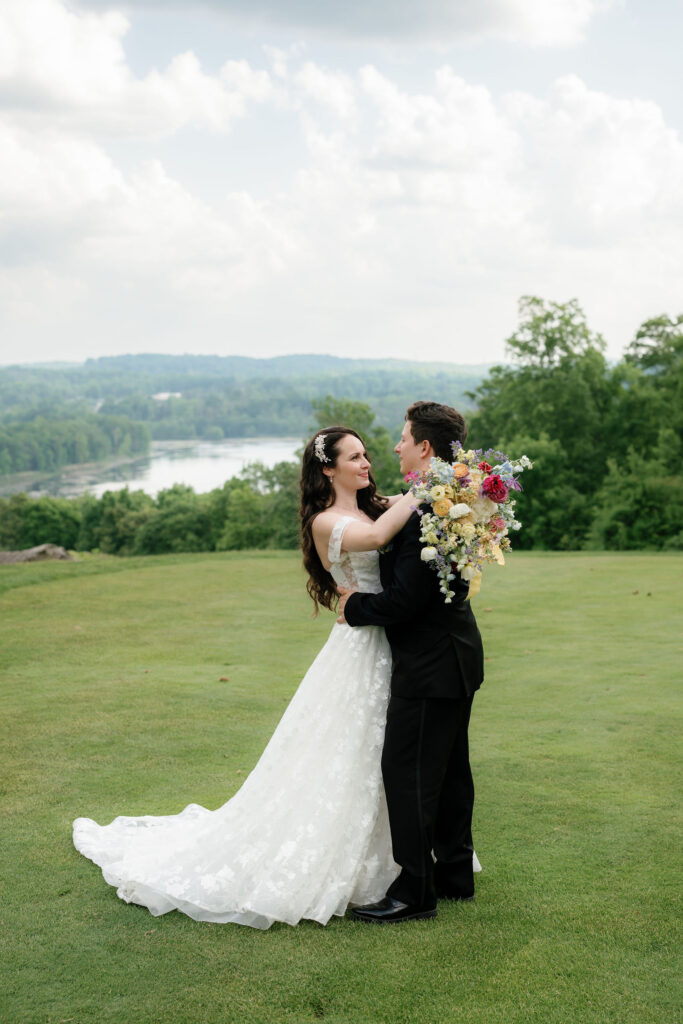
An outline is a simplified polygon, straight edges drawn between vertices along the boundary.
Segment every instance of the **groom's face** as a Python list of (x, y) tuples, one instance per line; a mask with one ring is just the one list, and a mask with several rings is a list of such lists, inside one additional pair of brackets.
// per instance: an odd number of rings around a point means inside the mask
[(403, 475), (407, 473), (416, 471), (421, 473), (429, 462), (429, 455), (431, 448), (428, 442), (421, 442), (417, 445), (412, 434), (410, 421), (406, 421), (399, 441), (394, 450), (399, 455), (400, 471)]

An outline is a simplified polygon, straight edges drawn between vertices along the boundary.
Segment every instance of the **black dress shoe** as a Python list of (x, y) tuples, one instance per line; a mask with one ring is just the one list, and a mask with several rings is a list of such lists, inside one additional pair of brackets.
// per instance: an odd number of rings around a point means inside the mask
[(435, 917), (437, 913), (436, 907), (422, 907), (406, 904), (391, 897), (384, 897), (381, 901), (367, 905), (353, 908), (351, 912), (355, 919), (369, 923), (390, 923), (431, 918)]

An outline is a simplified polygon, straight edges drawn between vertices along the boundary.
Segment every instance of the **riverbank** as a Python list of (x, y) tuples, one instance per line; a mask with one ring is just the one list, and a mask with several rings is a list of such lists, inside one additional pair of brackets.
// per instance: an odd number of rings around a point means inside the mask
[(182, 451), (197, 444), (197, 440), (179, 441), (151, 442), (149, 454), (124, 457), (119, 455), (91, 462), (65, 465), (57, 472), (28, 471), (0, 476), (0, 496), (7, 497), (15, 493), (23, 492), (32, 497), (40, 497), (47, 494), (64, 497), (75, 497), (87, 490), (101, 480), (103, 472), (115, 474), (117, 470), (147, 463), (155, 450), (167, 452)]
[(217, 442), (209, 442), (196, 439), (184, 440), (152, 441), (148, 454), (125, 457), (115, 456), (94, 462), (66, 465), (56, 472), (25, 471), (0, 477), (0, 498), (22, 492), (36, 498), (46, 495), (71, 498), (87, 492), (100, 496), (106, 489), (117, 490), (127, 486), (155, 495), (160, 490), (178, 483), (187, 483), (199, 492), (223, 485), (225, 479), (238, 474), (246, 463), (259, 461), (267, 465), (291, 459), (300, 443), (299, 438), (230, 438)]

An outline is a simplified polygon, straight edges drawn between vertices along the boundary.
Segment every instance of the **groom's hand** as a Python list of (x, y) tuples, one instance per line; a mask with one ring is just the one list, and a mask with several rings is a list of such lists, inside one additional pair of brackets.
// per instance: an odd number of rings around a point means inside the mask
[(338, 607), (338, 614), (337, 623), (341, 624), (345, 624), (346, 620), (344, 616), (344, 610), (348, 599), (351, 594), (356, 592), (352, 589), (337, 585), (337, 591), (340, 595), (340, 599)]

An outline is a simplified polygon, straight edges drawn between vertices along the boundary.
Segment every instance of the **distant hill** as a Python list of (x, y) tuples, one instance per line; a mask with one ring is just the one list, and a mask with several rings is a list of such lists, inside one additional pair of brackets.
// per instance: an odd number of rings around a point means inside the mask
[(420, 374), (443, 373), (455, 376), (484, 376), (492, 364), (457, 364), (442, 362), (429, 363), (397, 359), (373, 359), (345, 358), (328, 355), (308, 354), (296, 354), (266, 358), (257, 358), (241, 356), (184, 355), (132, 354), (86, 360), (82, 365), (86, 371), (94, 370), (110, 373), (130, 372), (148, 374), (184, 373), (198, 376), (211, 375), (245, 378), (266, 376), (275, 377), (321, 376), (356, 373), (368, 370), (385, 370), (389, 372), (408, 372)]
[(374, 412), (377, 424), (397, 434), (407, 406), (417, 399), (433, 399), (469, 411), (472, 407), (471, 395), (486, 375), (490, 364), (463, 365), (399, 360), (354, 359), (323, 355), (300, 354), (261, 359), (239, 356), (133, 354), (89, 359), (80, 364), (58, 363), (0, 367), (0, 474), (37, 469), (50, 471), (69, 463), (90, 461), (113, 455), (144, 451), (149, 439), (164, 440), (268, 436), (304, 437), (313, 425), (312, 401), (329, 396), (366, 403)]

